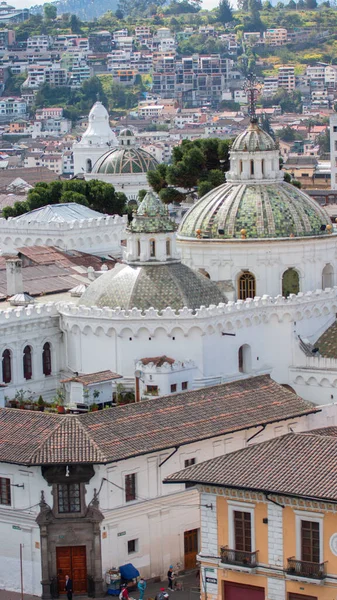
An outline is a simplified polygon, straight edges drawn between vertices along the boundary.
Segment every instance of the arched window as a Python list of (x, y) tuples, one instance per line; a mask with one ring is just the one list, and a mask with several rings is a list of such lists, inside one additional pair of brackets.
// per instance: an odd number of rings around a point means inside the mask
[(141, 247), (140, 240), (137, 240), (137, 256), (140, 257), (141, 249)]
[(299, 275), (297, 271), (293, 268), (289, 268), (283, 273), (282, 280), (282, 296), (287, 297), (291, 294), (298, 294), (300, 290), (299, 279)]
[(244, 161), (240, 160), (240, 173), (244, 172), (243, 171), (243, 162)]
[(27, 345), (24, 349), (23, 354), (23, 366), (24, 378), (29, 381), (32, 377), (32, 354), (31, 347)]
[(329, 263), (330, 264), (326, 264), (322, 272), (322, 289), (328, 288), (332, 288), (334, 285), (334, 270), (331, 264)]
[(239, 372), (244, 373), (250, 373), (251, 371), (251, 348), (249, 345), (245, 344), (239, 348), (238, 355), (238, 366)]
[(171, 256), (171, 242), (168, 238), (166, 241), (166, 254), (168, 257)]
[(256, 293), (256, 285), (255, 278), (253, 274), (249, 272), (246, 272), (241, 274), (239, 278), (239, 286), (238, 293), (239, 299), (244, 300), (248, 298), (254, 298)]
[(51, 361), (51, 347), (49, 342), (46, 342), (43, 347), (42, 359), (43, 369), (43, 373), (46, 377), (47, 376), (51, 375), (52, 370)]
[(264, 174), (264, 159), (262, 159), (261, 164), (261, 170), (263, 176)]
[(254, 160), (251, 160), (250, 163), (250, 174), (253, 175), (254, 175)]
[(151, 239), (150, 242), (150, 258), (154, 258), (156, 255), (156, 245), (155, 240)]
[(91, 159), (87, 159), (86, 164), (86, 172), (89, 173), (92, 171), (92, 163)]
[(6, 349), (2, 354), (2, 378), (4, 383), (10, 383), (12, 378), (11, 367), (11, 353), (9, 349)]

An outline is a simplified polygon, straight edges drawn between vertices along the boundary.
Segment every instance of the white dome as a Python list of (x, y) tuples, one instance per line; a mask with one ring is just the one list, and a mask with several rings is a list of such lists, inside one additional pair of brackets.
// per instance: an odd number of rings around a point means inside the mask
[(97, 101), (92, 108), (89, 114), (89, 124), (78, 145), (89, 146), (94, 146), (103, 147), (103, 153), (106, 149), (105, 146), (118, 146), (118, 141), (116, 136), (109, 126), (109, 116), (108, 112), (104, 106), (100, 101)]

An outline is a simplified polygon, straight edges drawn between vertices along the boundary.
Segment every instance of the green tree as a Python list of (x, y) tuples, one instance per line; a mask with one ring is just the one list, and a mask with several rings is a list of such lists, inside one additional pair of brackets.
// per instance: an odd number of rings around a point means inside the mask
[(60, 201), (62, 203), (77, 203), (82, 205), (89, 206), (88, 200), (87, 200), (86, 196), (80, 193), (73, 191), (64, 191), (62, 195)]
[(173, 149), (171, 165), (162, 164), (158, 166), (156, 170), (148, 172), (147, 176), (149, 184), (160, 196), (165, 203), (181, 202), (191, 189), (197, 189), (200, 197), (209, 191), (225, 182), (225, 173), (229, 168), (229, 156), (230, 140), (220, 140), (216, 138), (209, 138), (192, 141), (183, 140), (182, 144)]
[(317, 0), (305, 0), (305, 5), (308, 10), (313, 10), (317, 8)]
[(57, 8), (54, 4), (48, 3), (47, 3), (43, 5), (44, 18), (48, 21), (48, 20), (51, 21), (56, 19), (57, 15)]
[(76, 34), (80, 34), (82, 32), (81, 27), (81, 22), (77, 16), (78, 15), (72, 14), (71, 13), (70, 20), (70, 24), (71, 32)]
[(225, 25), (233, 20), (233, 16), (232, 7), (229, 1), (230, 0), (220, 0), (218, 9), (219, 15), (219, 21), (224, 25)]
[(121, 11), (123, 10), (118, 9), (115, 11), (115, 15), (118, 20), (123, 20), (124, 16), (123, 12)]

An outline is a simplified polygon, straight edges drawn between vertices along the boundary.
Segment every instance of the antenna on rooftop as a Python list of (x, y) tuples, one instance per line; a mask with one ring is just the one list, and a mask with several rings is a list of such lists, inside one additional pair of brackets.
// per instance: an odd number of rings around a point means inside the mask
[(244, 91), (245, 89), (248, 99), (248, 112), (252, 123), (257, 123), (256, 110), (256, 105), (258, 94), (258, 90), (257, 83), (255, 75), (252, 72), (248, 74), (244, 87)]

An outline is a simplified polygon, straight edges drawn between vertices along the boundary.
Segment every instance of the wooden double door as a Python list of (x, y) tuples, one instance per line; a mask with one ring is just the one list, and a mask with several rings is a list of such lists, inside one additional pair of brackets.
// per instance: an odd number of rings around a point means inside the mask
[(65, 546), (56, 548), (57, 575), (58, 579), (58, 589), (60, 594), (65, 594), (65, 576), (68, 575), (72, 581), (73, 585), (73, 592), (76, 594), (87, 594), (87, 578), (86, 555), (86, 546)]
[(196, 567), (196, 559), (198, 552), (198, 536), (199, 532), (198, 528), (193, 530), (185, 531), (184, 534), (184, 569), (192, 569)]

